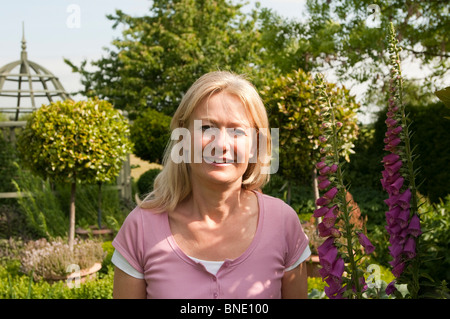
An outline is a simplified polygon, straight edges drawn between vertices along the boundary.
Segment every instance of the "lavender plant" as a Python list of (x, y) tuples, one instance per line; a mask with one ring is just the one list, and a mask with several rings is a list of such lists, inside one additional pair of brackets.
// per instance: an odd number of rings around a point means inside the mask
[[(392, 272), (396, 279), (387, 286), (386, 293), (391, 294), (396, 291), (395, 284), (407, 283), (411, 298), (417, 298), (419, 289), (419, 261), (417, 257), (416, 248), (419, 237), (422, 233), (418, 209), (418, 200), (415, 176), (417, 172), (414, 168), (414, 156), (410, 141), (412, 134), (409, 130), (408, 120), (403, 102), (403, 82), (400, 64), (400, 54), (401, 48), (397, 47), (398, 42), (393, 24), (391, 23), (389, 28), (390, 78), (389, 98), (386, 123), (387, 127), (384, 149), (390, 153), (382, 159), (384, 167), (381, 182), (383, 189), (388, 193), (388, 197), (385, 201), (389, 209), (386, 213), (387, 231), (390, 236), (389, 252), (393, 259), (389, 262), (392, 267)], [(406, 269), (410, 270), (405, 274)]]
[(364, 255), (373, 252), (374, 248), (367, 236), (350, 221), (353, 208), (346, 199), (347, 187), (344, 185), (342, 163), (340, 162), (341, 140), (337, 137), (343, 123), (336, 121), (335, 110), (330, 101), (330, 97), (322, 75), (316, 77), (319, 104), (321, 103), (321, 114), (323, 134), (319, 139), (323, 146), (320, 150), (322, 157), (320, 162), (315, 165), (319, 173), (318, 179), (321, 196), (316, 202), (317, 207), (313, 216), (319, 219), (318, 230), (320, 236), (327, 238), (318, 249), (319, 259), (321, 266), (320, 273), (324, 281), (329, 285), (325, 287), (325, 293), (330, 299), (347, 298), (363, 298), (363, 293), (366, 288), (364, 276), (364, 272), (360, 267)]

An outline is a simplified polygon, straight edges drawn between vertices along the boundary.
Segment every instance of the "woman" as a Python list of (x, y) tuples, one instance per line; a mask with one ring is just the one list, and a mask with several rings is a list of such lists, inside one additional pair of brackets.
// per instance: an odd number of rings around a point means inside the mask
[(113, 242), (116, 249), (112, 261), (116, 265), (113, 298), (307, 298), (307, 282), (305, 260), (309, 255), (308, 239), (304, 233), (295, 211), (281, 200), (257, 192), (268, 181), (267, 158), (271, 153), (267, 114), (261, 99), (253, 86), (246, 80), (232, 73), (219, 71), (206, 74), (197, 80), (184, 96), (171, 121), (172, 137), (165, 154), (163, 169), (155, 180), (154, 189), (141, 204), (129, 214)]

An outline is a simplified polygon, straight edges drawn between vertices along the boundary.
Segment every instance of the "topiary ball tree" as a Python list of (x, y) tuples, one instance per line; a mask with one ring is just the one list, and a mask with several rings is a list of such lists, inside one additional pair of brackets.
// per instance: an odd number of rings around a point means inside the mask
[(71, 184), (69, 244), (72, 250), (75, 233), (75, 209), (76, 183), (97, 183), (113, 181), (119, 173), (125, 157), (131, 151), (132, 145), (128, 138), (129, 129), (127, 120), (107, 101), (95, 99), (88, 100), (76, 102), (71, 100), (59, 101), (43, 106), (32, 114), (25, 127), (18, 139), (18, 150), (23, 163), (39, 176), (53, 181)]

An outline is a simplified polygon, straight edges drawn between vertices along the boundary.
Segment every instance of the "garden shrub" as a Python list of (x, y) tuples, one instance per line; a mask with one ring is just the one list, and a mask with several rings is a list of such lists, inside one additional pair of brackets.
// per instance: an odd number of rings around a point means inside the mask
[(97, 278), (93, 280), (89, 280), (80, 284), (79, 288), (69, 288), (65, 280), (59, 281), (52, 283), (43, 280), (37, 282), (33, 281), (33, 278), (27, 275), (17, 274), (12, 274), (4, 267), (0, 266), (0, 299), (112, 299), (113, 283), (114, 271), (113, 267), (109, 267), (106, 273), (99, 273)]
[(164, 114), (153, 109), (147, 109), (135, 119), (130, 129), (130, 138), (134, 145), (134, 154), (142, 159), (150, 162), (161, 163), (165, 148), (170, 138), (170, 125), (171, 117)]
[(50, 242), (43, 238), (39, 240), (27, 242), (21, 252), (20, 258), (21, 264), (21, 272), (25, 274), (32, 274), (33, 280), (50, 279), (61, 276), (67, 276), (67, 267), (71, 264), (76, 264), (82, 269), (88, 269), (98, 262), (102, 262), (105, 255), (100, 242), (89, 240), (84, 241), (76, 240), (74, 244), (73, 251), (70, 249), (68, 244), (60, 239), (55, 239)]
[(49, 181), (34, 175), (17, 165), (18, 178), (14, 182), (17, 192), (26, 195), (17, 199), (17, 202), (20, 210), (25, 217), (27, 226), (35, 233), (34, 238), (38, 238), (43, 237), (48, 238), (60, 236), (65, 236), (67, 232), (68, 219), (66, 214), (62, 211), (61, 206), (56, 195), (52, 190), (52, 186)]
[(14, 192), (14, 186), (12, 182), (16, 175), (16, 167), (14, 164), (15, 161), (17, 161), (17, 156), (16, 152), (11, 143), (10, 143), (3, 138), (2, 132), (0, 129), (0, 181), (1, 179), (0, 188), (0, 192)]
[(154, 169), (150, 169), (148, 170), (140, 176), (137, 182), (137, 184), (138, 190), (140, 195), (143, 195), (149, 193), (153, 190), (153, 184), (156, 177), (161, 171), (161, 169), (155, 168)]

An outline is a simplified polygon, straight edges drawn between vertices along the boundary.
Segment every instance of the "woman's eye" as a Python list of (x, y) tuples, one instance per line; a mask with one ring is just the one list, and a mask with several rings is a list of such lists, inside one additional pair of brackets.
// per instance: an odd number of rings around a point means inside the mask
[(213, 127), (209, 125), (204, 125), (200, 127), (202, 128), (201, 129), (203, 132)]
[(240, 136), (245, 136), (246, 134), (246, 132), (242, 129), (235, 129), (234, 132), (235, 135)]

